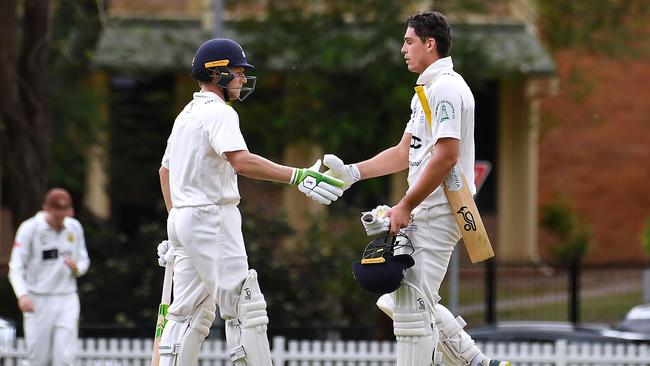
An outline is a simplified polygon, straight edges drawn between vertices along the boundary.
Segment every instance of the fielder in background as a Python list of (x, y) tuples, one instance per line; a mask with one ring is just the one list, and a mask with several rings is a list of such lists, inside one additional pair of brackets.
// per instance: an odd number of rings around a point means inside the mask
[[(215, 316), (215, 302), (219, 307), (220, 315), (225, 321), (226, 339), (231, 359), (236, 366), (271, 366), (271, 357), (266, 332), (268, 321), (265, 300), (258, 283), (256, 271), (249, 269), (242, 233), (240, 213), (237, 206), (240, 200), (237, 182), (237, 174), (251, 178), (292, 184), (309, 197), (323, 204), (329, 204), (343, 194), (343, 181), (319, 173), (320, 158), (312, 168), (302, 169), (279, 165), (249, 151), (239, 127), (239, 114), (226, 102), (245, 99), (254, 89), (255, 78), (245, 74), (253, 68), (247, 61), (241, 45), (229, 39), (218, 38), (207, 41), (198, 48), (192, 64), (192, 75), (198, 82), (200, 89), (175, 120), (159, 170), (163, 196), (169, 213), (167, 227), (169, 242), (173, 251), (173, 300), (170, 305), (159, 348), (161, 365), (196, 366), (201, 345), (208, 333)], [(166, 252), (159, 247), (160, 264), (164, 264)]]
[(397, 366), (420, 366), (431, 365), (440, 351), (445, 365), (498, 366), (509, 365), (509, 362), (492, 360), (483, 355), (463, 328), (465, 324), (461, 317), (456, 318), (443, 306), (439, 304), (439, 288), (446, 273), (453, 249), (461, 237), (460, 232), (441, 184), (452, 168), (458, 163), (466, 175), (471, 193), (475, 195), (474, 176), (474, 97), (464, 79), (454, 71), (449, 52), (452, 44), (450, 24), (440, 12), (425, 12), (416, 14), (408, 18), (401, 52), (409, 71), (420, 74), (416, 83), (424, 86), (432, 115), (430, 125), (416, 94), (410, 103), (412, 112), (400, 142), (396, 146), (386, 149), (371, 159), (355, 164), (345, 165), (338, 157), (329, 154), (324, 156), (324, 163), (330, 170), (325, 173), (344, 180), (346, 188), (358, 180), (371, 178), (408, 170), (409, 189), (398, 204), (387, 210), (385, 215), (390, 221), (390, 230), (394, 235), (402, 228), (413, 243), (415, 266), (406, 270), (403, 284), (394, 292), (381, 297), (376, 304), (393, 319), (397, 345)]
[(64, 365), (69, 366), (74, 365), (78, 338), (78, 328), (80, 308), (76, 279), (87, 272), (90, 262), (85, 243), (84, 233), (80, 222), (73, 218), (74, 212), (70, 195), (65, 189), (54, 188), (46, 193), (42, 210), (33, 217), (21, 223), (16, 234), (9, 265), (9, 279), (18, 300), (18, 305), (23, 314), (23, 324), (30, 366)]

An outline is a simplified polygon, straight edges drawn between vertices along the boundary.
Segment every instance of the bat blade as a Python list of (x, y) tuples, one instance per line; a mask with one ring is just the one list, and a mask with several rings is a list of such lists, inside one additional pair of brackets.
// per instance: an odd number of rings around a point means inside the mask
[(459, 166), (457, 164), (450, 172), (443, 183), (443, 187), (461, 234), (472, 263), (481, 262), (494, 256), (494, 252), (479, 212), (472, 196), (469, 190), (466, 179)]

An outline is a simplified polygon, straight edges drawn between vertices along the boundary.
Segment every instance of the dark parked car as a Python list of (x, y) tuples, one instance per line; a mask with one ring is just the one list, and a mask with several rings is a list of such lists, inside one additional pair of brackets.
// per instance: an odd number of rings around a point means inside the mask
[(650, 335), (650, 303), (638, 305), (629, 310), (623, 319), (617, 324), (616, 328), (617, 330), (634, 332), (643, 333)]
[(582, 323), (575, 325), (569, 322), (529, 321), (511, 321), (509, 322), (500, 322), (494, 325), (489, 325), (468, 330), (468, 333), (477, 341), (488, 342), (553, 342), (562, 339), (572, 342), (608, 342), (619, 343), (623, 342), (644, 343), (650, 343), (650, 334), (624, 331), (613, 329), (606, 324), (592, 323)]

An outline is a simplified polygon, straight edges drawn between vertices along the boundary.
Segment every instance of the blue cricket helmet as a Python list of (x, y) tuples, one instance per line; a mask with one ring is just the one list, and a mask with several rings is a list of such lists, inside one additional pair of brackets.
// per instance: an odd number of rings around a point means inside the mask
[[(232, 40), (224, 38), (216, 38), (205, 42), (198, 49), (192, 61), (192, 72), (191, 76), (200, 81), (205, 82), (210, 82), (215, 79), (215, 84), (224, 89), (228, 89), (228, 85), (236, 76), (230, 72), (230, 67), (242, 67), (246, 70), (251, 70), (255, 67), (248, 63), (243, 48), (236, 42)], [(253, 86), (242, 87), (239, 99), (242, 102), (247, 96), (251, 94), (255, 87), (256, 78), (252, 76), (246, 76), (247, 81)], [(227, 102), (229, 97), (227, 92), (224, 93)]]
[(254, 66), (248, 63), (243, 48), (236, 42), (232, 40), (224, 38), (216, 38), (204, 42), (198, 49), (192, 62), (192, 74), (195, 75), (213, 67), (243, 67), (248, 70), (254, 69)]
[[(404, 277), (404, 271), (414, 265), (415, 261), (411, 255), (413, 252), (413, 247), (410, 241), (406, 235), (400, 233), (397, 235), (388, 235), (374, 239), (365, 247), (362, 259), (352, 263), (352, 268), (355, 279), (363, 289), (369, 292), (377, 294), (384, 294), (393, 292), (399, 288)], [(394, 255), (395, 250), (403, 248), (411, 253)]]

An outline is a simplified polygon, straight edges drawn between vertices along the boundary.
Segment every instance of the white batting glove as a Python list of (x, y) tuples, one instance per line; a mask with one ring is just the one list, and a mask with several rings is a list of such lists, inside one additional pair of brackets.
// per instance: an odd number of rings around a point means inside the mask
[(291, 177), (290, 183), (297, 186), (300, 191), (312, 199), (317, 201), (322, 204), (328, 205), (343, 195), (343, 188), (344, 182), (334, 177), (325, 175), (319, 172), (321, 165), (321, 161), (319, 158), (312, 167), (303, 169), (298, 168), (294, 168)]
[(158, 259), (158, 263), (161, 267), (165, 267), (167, 263), (172, 261), (174, 253), (173, 254), (173, 249), (171, 243), (167, 240), (163, 240), (157, 247)]
[(365, 229), (368, 236), (373, 236), (379, 234), (384, 233), (390, 230), (390, 219), (384, 216), (386, 212), (391, 207), (384, 205), (379, 205), (374, 209), (367, 212), (363, 212), (361, 217), (361, 221)]
[(361, 176), (360, 172), (356, 164), (350, 164), (346, 165), (342, 160), (335, 155), (331, 154), (325, 154), (323, 160), (324, 165), (330, 169), (323, 173), (339, 179), (344, 182), (343, 190), (347, 190), (352, 184), (360, 180)]

